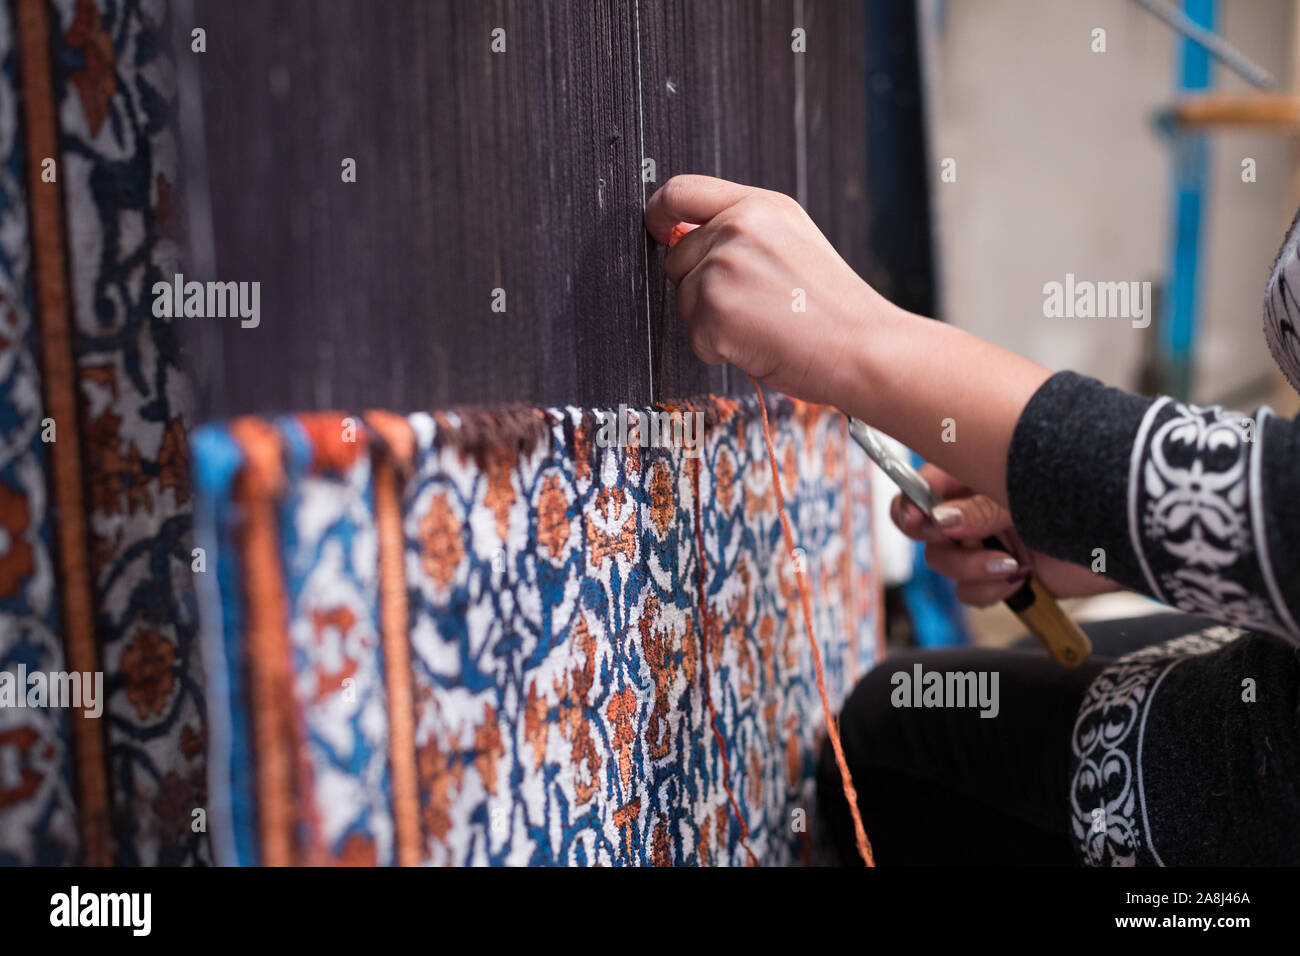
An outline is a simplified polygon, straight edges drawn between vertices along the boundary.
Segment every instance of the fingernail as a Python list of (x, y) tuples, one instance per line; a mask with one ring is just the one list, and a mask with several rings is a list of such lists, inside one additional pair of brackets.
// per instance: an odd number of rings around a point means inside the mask
[(961, 523), (962, 519), (962, 513), (958, 508), (948, 505), (939, 505), (932, 510), (931, 515), (932, 519), (941, 527), (948, 528), (954, 527)]
[(1014, 558), (1008, 557), (990, 559), (986, 567), (987, 571), (990, 575), (995, 575), (999, 576), (1012, 574), (1020, 569), (1018, 562)]

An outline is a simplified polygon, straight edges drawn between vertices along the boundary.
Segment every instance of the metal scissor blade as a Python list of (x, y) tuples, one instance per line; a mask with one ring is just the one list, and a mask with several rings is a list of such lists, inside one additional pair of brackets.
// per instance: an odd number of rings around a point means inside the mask
[(849, 416), (849, 431), (854, 440), (869, 456), (897, 485), (904, 494), (928, 517), (935, 506), (942, 502), (925, 480), (911, 465), (894, 454), (882, 439), (881, 434), (861, 421)]

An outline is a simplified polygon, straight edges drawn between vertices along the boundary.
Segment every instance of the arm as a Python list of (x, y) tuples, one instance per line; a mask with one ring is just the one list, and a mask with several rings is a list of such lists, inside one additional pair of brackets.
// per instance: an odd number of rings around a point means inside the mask
[[(665, 258), (665, 272), (677, 285), (677, 312), (690, 324), (693, 350), (708, 363), (731, 362), (787, 394), (838, 407), (897, 438), (946, 471), (1005, 506), (1007, 452), (1019, 414), (1050, 373), (1048, 369), (955, 328), (899, 309), (874, 291), (843, 261), (796, 202), (783, 195), (701, 176), (677, 176), (660, 188), (647, 205), (646, 224), (657, 240), (665, 244), (674, 225), (681, 221), (703, 224), (683, 237)], [(944, 441), (944, 419), (956, 421), (956, 441)], [(795, 311), (798, 291), (803, 293), (806, 311)]]
[[(1300, 427), (1262, 410), (1253, 417), (1133, 396), (1070, 373), (1051, 374), (1047, 369), (952, 327), (908, 313), (885, 301), (844, 263), (799, 206), (787, 197), (706, 177), (682, 176), (666, 182), (646, 207), (647, 228), (662, 243), (679, 220), (699, 224), (665, 258), (665, 272), (678, 286), (678, 312), (690, 326), (693, 349), (708, 362), (730, 361), (790, 395), (837, 406), (894, 436), (969, 487), (1008, 507), (1027, 546), (1067, 562), (1089, 566), (1101, 550), (1109, 577), (1184, 609), (1300, 640)], [(956, 422), (956, 441), (944, 441), (944, 418)]]
[(1102, 555), (1109, 576), (1175, 607), (1300, 643), (1300, 424), (1278, 418), (1266, 407), (1249, 414), (1131, 395), (1072, 372), (1054, 375), (1032, 398), (1014, 432), (1009, 461), (1008, 489), (1013, 517), (1028, 545), (1065, 560), (1086, 564)]
[(1014, 429), (1030, 399), (1051, 374), (1048, 369), (954, 327), (905, 312), (887, 304), (873, 321), (873, 328), (856, 341), (846, 357), (852, 372), (846, 379), (837, 406), (890, 434), (942, 469), (1004, 506), (1008, 505), (1007, 464)]

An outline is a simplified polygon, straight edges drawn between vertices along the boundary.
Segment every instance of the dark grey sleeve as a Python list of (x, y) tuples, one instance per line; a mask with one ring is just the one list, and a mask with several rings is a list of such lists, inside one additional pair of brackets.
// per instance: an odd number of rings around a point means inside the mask
[(1008, 458), (1008, 495), (1016, 529), (1031, 548), (1090, 568), (1104, 564), (1105, 576), (1175, 607), (1247, 629), (1271, 633), (1300, 644), (1300, 426), (1263, 407), (1251, 415), (1132, 395), (1075, 373), (1061, 372), (1051, 377), (1032, 397), (1015, 428)]

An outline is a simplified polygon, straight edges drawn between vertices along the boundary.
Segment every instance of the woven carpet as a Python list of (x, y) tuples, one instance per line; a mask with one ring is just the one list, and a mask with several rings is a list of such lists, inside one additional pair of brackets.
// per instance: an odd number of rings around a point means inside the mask
[(201, 429), (194, 440), (199, 536), (208, 572), (199, 576), (209, 700), (209, 822), (214, 856), (222, 863), (721, 865), (746, 862), (741, 820), (758, 863), (781, 864), (808, 859), (814, 802), (812, 780), (823, 722), (792, 571), (802, 561), (813, 582), (816, 624), (834, 705), (875, 656), (880, 608), (872, 555), (866, 458), (852, 450), (840, 414), (779, 398), (771, 410), (786, 502), (799, 546), (791, 555), (784, 546), (755, 400), (705, 399), (676, 409), (702, 412), (703, 446), (602, 445), (597, 412), (574, 409), (505, 409), (408, 416), (323, 414), (240, 420)]
[(152, 315), (152, 284), (176, 272), (177, 185), (174, 66), (168, 55), (168, 6), (158, 0), (10, 0), (0, 13), (0, 672), (103, 674), (103, 713), (43, 707), (0, 708), (0, 864), (64, 863), (177, 864), (206, 862), (204, 710), (191, 575), (187, 384), (173, 322)]

